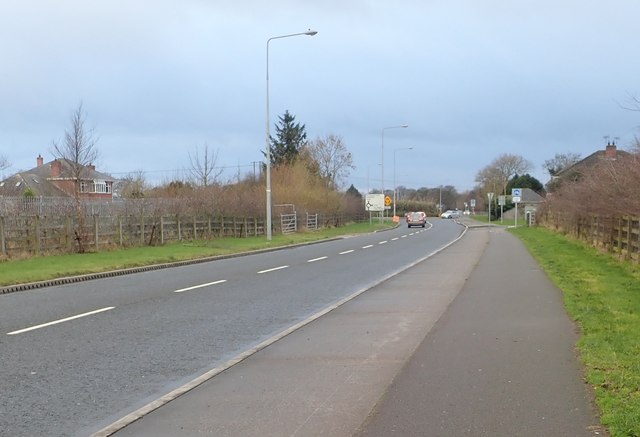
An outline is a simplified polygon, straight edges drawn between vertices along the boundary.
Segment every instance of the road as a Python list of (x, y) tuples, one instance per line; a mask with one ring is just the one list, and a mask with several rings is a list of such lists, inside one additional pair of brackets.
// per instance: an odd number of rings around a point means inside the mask
[(33, 435), (63, 436), (88, 434), (181, 385), (195, 376), (253, 347), (262, 341), (346, 297), (368, 289), (417, 263), (454, 240), (461, 234), (464, 228), (452, 221), (436, 220), (429, 229), (399, 227), (395, 230), (306, 246), (187, 266), (9, 294), (0, 296), (0, 391), (0, 436)]

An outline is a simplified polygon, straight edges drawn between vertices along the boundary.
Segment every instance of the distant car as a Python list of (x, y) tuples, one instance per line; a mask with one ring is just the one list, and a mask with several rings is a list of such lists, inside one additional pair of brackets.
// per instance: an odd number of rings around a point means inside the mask
[(412, 212), (407, 215), (407, 219), (406, 220), (408, 228), (410, 228), (413, 226), (420, 226), (424, 228), (425, 228), (426, 224), (426, 213), (422, 212)]
[(448, 210), (441, 214), (441, 218), (451, 219), (460, 217), (460, 211), (458, 210)]

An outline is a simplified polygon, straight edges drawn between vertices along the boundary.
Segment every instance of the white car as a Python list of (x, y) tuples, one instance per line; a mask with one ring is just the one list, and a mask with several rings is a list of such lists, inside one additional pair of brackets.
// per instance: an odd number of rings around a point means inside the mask
[(451, 219), (460, 217), (460, 211), (458, 210), (448, 210), (441, 214), (441, 218)]

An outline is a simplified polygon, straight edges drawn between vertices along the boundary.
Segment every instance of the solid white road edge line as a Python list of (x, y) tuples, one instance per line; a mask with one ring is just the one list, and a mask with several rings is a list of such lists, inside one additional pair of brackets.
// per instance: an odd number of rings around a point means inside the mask
[(212, 282), (198, 285), (185, 288), (176, 290), (174, 290), (174, 293), (179, 293), (191, 290), (218, 284), (226, 282), (226, 280), (219, 280)]
[(449, 247), (458, 241), (465, 235), (469, 227), (465, 228), (457, 238), (445, 245), (395, 272), (392, 272), (374, 283), (370, 284), (302, 321), (284, 330), (270, 338), (240, 354), (223, 364), (208, 371), (191, 381), (144, 406), (97, 432), (90, 437), (108, 437), (139, 419), (200, 385), (233, 366), (243, 361), (263, 349), (339, 307), (379, 284), (433, 256)]
[(7, 335), (14, 335), (35, 330), (65, 322), (84, 317), (114, 309), (116, 307), (106, 307), (104, 308), (85, 313), (49, 322), (44, 324), (38, 325), (7, 333)]

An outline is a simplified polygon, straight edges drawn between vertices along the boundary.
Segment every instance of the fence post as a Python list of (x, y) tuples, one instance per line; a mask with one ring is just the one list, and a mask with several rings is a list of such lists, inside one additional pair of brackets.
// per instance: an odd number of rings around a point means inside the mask
[(164, 245), (164, 220), (162, 214), (160, 217), (160, 241), (161, 245)]
[(145, 238), (145, 225), (144, 216), (145, 215), (141, 214), (140, 220), (140, 245), (142, 246), (146, 245), (144, 244)]
[(118, 217), (119, 235), (119, 239), (120, 247), (124, 246), (123, 245), (123, 228), (122, 217), (120, 214)]
[(618, 216), (618, 222), (617, 229), (614, 228), (614, 231), (617, 231), (617, 245), (618, 253), (620, 256), (622, 248), (621, 241), (621, 236), (622, 218)]
[(98, 215), (94, 213), (93, 217), (94, 221), (94, 231), (95, 249), (97, 253), (99, 250), (99, 238), (98, 219)]
[(193, 220), (193, 239), (196, 240), (197, 238), (197, 217), (194, 213)]
[(66, 218), (66, 235), (67, 251), (70, 252), (72, 251), (72, 245), (73, 240), (72, 229), (71, 217), (67, 215)]
[(5, 232), (5, 218), (4, 216), (0, 216), (0, 244), (1, 250), (3, 255), (7, 255), (6, 245)]
[(633, 225), (633, 218), (634, 217), (631, 216), (627, 217), (627, 255), (626, 259), (632, 259), (632, 245), (633, 243), (632, 239)]
[(35, 218), (35, 222), (34, 237), (35, 241), (34, 242), (35, 249), (35, 253), (39, 255), (41, 251), (40, 238), (41, 237), (40, 232), (40, 216), (36, 214)]

